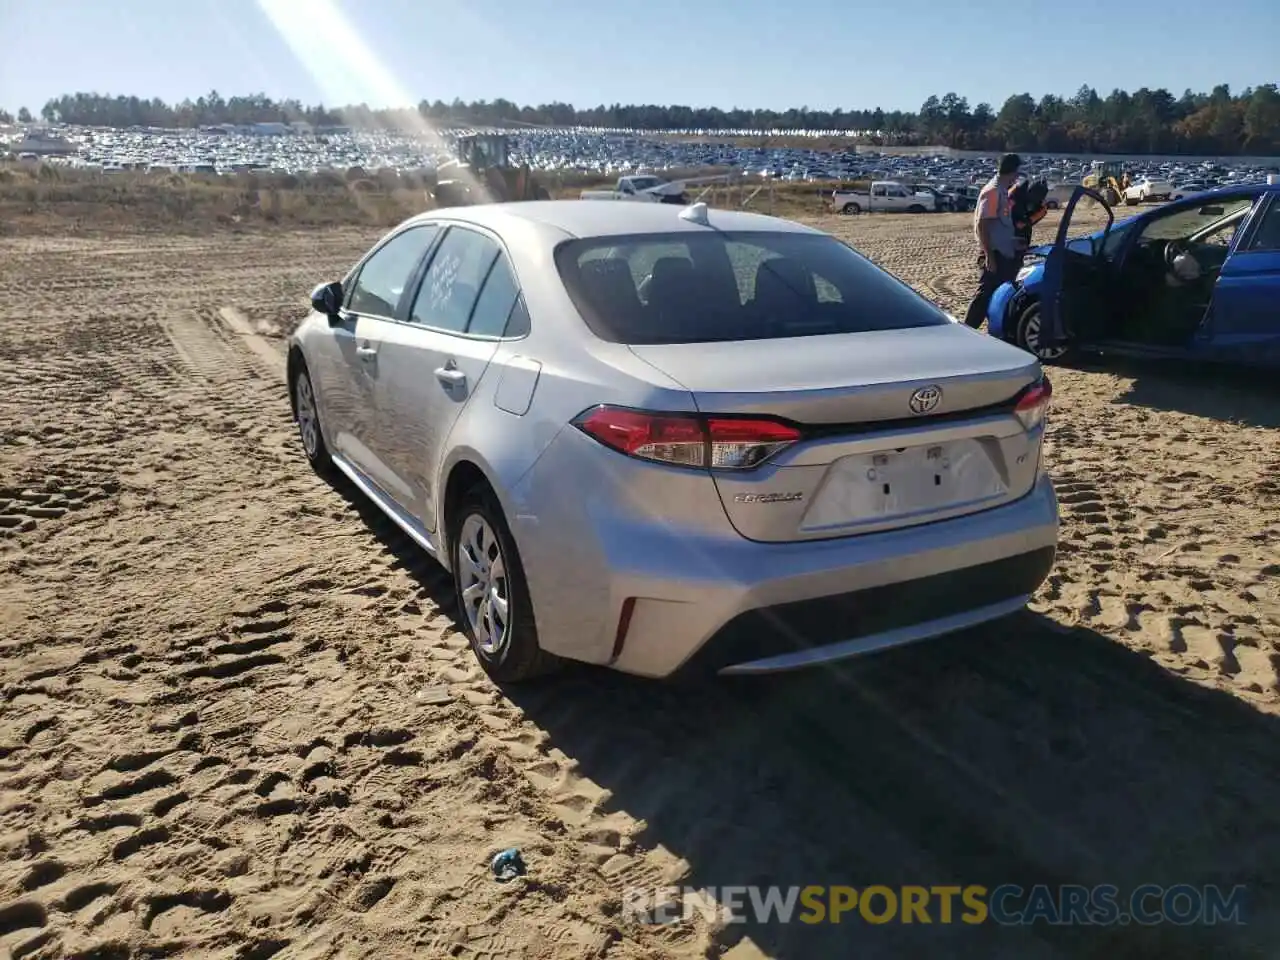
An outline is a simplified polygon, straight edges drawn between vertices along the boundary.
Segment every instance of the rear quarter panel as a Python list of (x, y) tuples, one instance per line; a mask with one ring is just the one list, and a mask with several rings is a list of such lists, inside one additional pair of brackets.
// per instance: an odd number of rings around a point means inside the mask
[[(517, 513), (536, 514), (539, 505), (513, 502), (512, 492), (559, 433), (578, 415), (595, 404), (608, 403), (663, 409), (694, 409), (689, 393), (676, 385), (666, 388), (629, 373), (626, 367), (640, 368), (642, 364), (621, 346), (629, 363), (614, 366), (581, 346), (550, 343), (532, 338), (503, 342), (446, 441), (440, 481), (442, 490), (452, 469), (461, 461), (471, 461), (486, 473), (510, 521)], [(509, 402), (510, 392), (502, 389), (507, 375), (524, 376), (535, 363), (538, 368), (536, 381), (521, 388), (523, 407)], [(651, 373), (655, 379), (663, 376), (645, 365), (633, 374)]]

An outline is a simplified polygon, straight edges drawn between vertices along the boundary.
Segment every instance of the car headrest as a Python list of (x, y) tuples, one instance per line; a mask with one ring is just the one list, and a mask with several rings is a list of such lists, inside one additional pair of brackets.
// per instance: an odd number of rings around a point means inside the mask
[(817, 304), (816, 284), (811, 272), (796, 261), (782, 257), (762, 261), (757, 268), (755, 278), (755, 302), (772, 307), (793, 310), (802, 304)]
[(694, 266), (691, 260), (683, 257), (662, 257), (655, 261), (651, 271), (652, 283), (656, 285), (665, 285), (690, 282), (694, 275)]
[(638, 302), (634, 280), (629, 265), (625, 260), (612, 258), (590, 260), (580, 266), (580, 276), (583, 286), (587, 288), (591, 297), (598, 302)]
[(692, 261), (682, 257), (663, 257), (654, 262), (646, 286), (647, 301), (651, 307), (664, 305), (674, 299), (686, 297), (693, 293), (696, 280), (696, 273)]
[(640, 321), (641, 305), (630, 266), (626, 260), (615, 258), (592, 259), (580, 265), (579, 272), (580, 280), (589, 303), (608, 304), (609, 316), (600, 318), (620, 333), (635, 330)]

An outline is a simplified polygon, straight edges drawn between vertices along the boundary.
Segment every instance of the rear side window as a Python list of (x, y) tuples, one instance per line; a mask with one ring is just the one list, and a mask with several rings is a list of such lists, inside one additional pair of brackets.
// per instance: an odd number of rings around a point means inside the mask
[(361, 267), (347, 299), (347, 308), (354, 313), (391, 318), (395, 318), (398, 304), (415, 269), (437, 234), (439, 228), (431, 224), (408, 229), (389, 240), (370, 256)]
[(1271, 198), (1270, 205), (1248, 245), (1248, 251), (1280, 251), (1280, 193)]
[(505, 336), (509, 338), (517, 338), (527, 336), (531, 330), (531, 325), (528, 310), (523, 295), (519, 295), (513, 306), (507, 322)]
[(481, 233), (456, 226), (451, 228), (439, 245), (426, 271), (410, 312), (412, 322), (444, 331), (465, 332), (482, 286), (501, 250), (496, 242)]
[(567, 291), (590, 329), (604, 340), (632, 344), (712, 342), (851, 333), (939, 325), (951, 322), (937, 307), (839, 241), (827, 235), (773, 232), (717, 233), (650, 235), (582, 239), (565, 242), (557, 249), (556, 262)]
[(481, 336), (500, 337), (505, 335), (509, 317), (519, 294), (516, 278), (505, 254), (500, 254), (492, 266), (473, 311), (466, 333)]

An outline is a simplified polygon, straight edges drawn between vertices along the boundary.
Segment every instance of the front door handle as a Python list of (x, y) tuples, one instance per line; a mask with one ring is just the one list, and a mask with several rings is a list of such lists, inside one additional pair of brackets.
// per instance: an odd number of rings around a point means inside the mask
[(446, 365), (446, 366), (435, 369), (434, 374), (441, 383), (449, 387), (459, 387), (465, 384), (466, 376), (464, 372), (453, 366)]
[(377, 354), (377, 349), (372, 347), (357, 347), (355, 352), (358, 358), (366, 362), (376, 360)]

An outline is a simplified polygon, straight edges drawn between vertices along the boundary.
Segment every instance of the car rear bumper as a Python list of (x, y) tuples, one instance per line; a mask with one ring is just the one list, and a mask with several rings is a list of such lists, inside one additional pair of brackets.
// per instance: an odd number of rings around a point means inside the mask
[[(945, 634), (1019, 610), (1049, 574), (1058, 538), (1058, 507), (1050, 480), (1042, 476), (1028, 495), (1015, 502), (975, 514), (902, 529), (822, 541), (762, 543), (657, 517), (627, 518), (615, 512), (595, 516), (591, 524), (573, 522), (584, 514), (582, 499), (560, 519), (548, 510), (515, 524), (543, 646), (551, 652), (654, 678), (693, 672), (764, 672), (808, 666)], [(672, 513), (694, 510), (693, 503), (672, 501)]]
[(724, 625), (678, 669), (682, 674), (745, 674), (779, 672), (837, 661), (951, 633), (1010, 615), (1022, 609), (1052, 568), (1056, 547), (1048, 546), (995, 561), (890, 584), (746, 611)]

